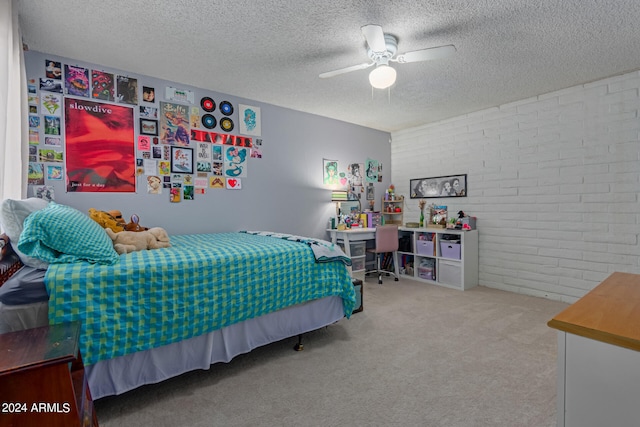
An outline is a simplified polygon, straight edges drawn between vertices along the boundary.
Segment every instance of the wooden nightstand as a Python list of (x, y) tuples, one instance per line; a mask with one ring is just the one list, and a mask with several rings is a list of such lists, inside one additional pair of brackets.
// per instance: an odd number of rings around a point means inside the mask
[(0, 335), (0, 427), (11, 426), (98, 426), (97, 418), (85, 376), (83, 363), (78, 348), (78, 341), (80, 326), (79, 322), (74, 322), (29, 329)]

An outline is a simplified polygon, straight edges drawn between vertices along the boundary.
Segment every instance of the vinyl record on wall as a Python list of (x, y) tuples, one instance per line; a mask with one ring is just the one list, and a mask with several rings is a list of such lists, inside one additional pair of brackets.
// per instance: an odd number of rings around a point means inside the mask
[(232, 131), (234, 127), (234, 123), (233, 122), (230, 118), (226, 117), (225, 117), (220, 120), (220, 125), (221, 129), (227, 132), (228, 132)]
[(201, 100), (201, 106), (206, 112), (210, 112), (214, 111), (216, 106), (214, 101), (212, 98), (208, 97), (203, 97)]
[(220, 110), (224, 115), (229, 116), (233, 113), (234, 109), (231, 103), (227, 101), (222, 101), (219, 106)]
[(205, 114), (204, 116), (203, 114), (201, 121), (204, 127), (208, 129), (212, 129), (216, 127), (217, 122), (214, 116), (210, 114)]

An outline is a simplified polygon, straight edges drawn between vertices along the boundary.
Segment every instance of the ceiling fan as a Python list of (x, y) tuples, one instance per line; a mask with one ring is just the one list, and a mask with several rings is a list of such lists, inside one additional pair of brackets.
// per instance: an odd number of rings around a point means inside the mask
[(441, 58), (453, 54), (456, 50), (453, 44), (407, 52), (396, 56), (397, 50), (397, 39), (393, 35), (384, 33), (380, 25), (369, 24), (361, 27), (361, 31), (368, 45), (367, 53), (371, 62), (364, 63), (320, 74), (319, 78), (328, 78), (350, 72), (368, 68), (374, 65), (377, 67), (369, 74), (369, 81), (374, 88), (383, 89), (389, 87), (395, 83), (396, 75), (396, 71), (393, 67), (389, 66), (389, 62), (407, 63), (424, 61)]

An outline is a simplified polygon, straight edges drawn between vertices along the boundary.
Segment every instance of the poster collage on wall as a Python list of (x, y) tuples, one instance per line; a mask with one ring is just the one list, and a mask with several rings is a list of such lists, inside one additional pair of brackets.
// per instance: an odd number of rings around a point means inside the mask
[[(35, 196), (51, 200), (55, 198), (51, 182), (65, 180), (66, 192), (103, 192), (167, 194), (171, 203), (194, 199), (197, 194), (205, 194), (208, 189), (242, 189), (242, 180), (248, 176), (248, 158), (262, 158), (261, 112), (259, 107), (232, 103), (226, 100), (218, 102), (207, 95), (197, 100), (194, 91), (167, 86), (162, 88), (154, 87), (131, 77), (67, 64), (47, 59), (43, 65), (43, 77), (28, 79), (29, 126), (29, 160), (28, 183), (32, 186)], [(146, 178), (146, 189), (136, 188), (138, 175)], [(157, 99), (158, 91), (162, 93), (162, 100)]]
[(372, 210), (375, 196), (374, 187), (374, 182), (382, 182), (383, 177), (382, 172), (382, 164), (377, 160), (367, 158), (365, 163), (348, 163), (346, 170), (341, 169), (340, 164), (337, 160), (323, 159), (323, 182), (324, 186), (333, 190), (344, 190), (348, 191), (348, 200), (362, 200), (365, 193)]

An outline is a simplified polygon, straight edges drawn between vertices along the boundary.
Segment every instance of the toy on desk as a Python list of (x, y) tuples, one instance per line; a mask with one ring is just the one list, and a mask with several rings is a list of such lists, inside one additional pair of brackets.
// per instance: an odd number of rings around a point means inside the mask
[(475, 229), (476, 225), (476, 217), (467, 216), (462, 210), (458, 212), (458, 218), (456, 221), (455, 229), (470, 230)]

